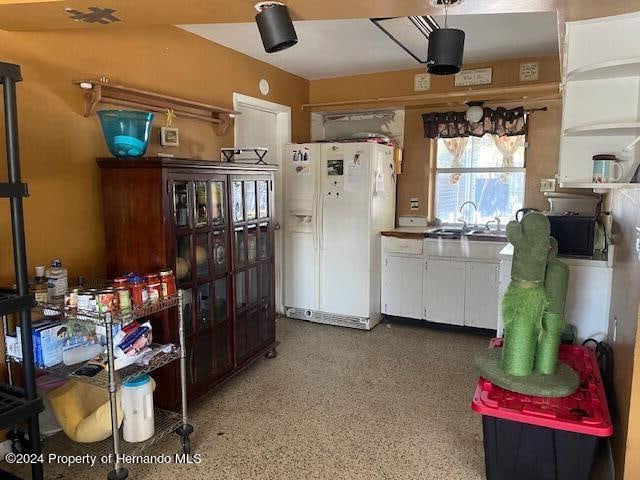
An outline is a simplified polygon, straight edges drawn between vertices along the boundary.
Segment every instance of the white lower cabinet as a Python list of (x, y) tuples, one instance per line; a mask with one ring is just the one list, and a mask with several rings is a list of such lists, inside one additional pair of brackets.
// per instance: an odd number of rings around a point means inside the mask
[(433, 259), (429, 258), (426, 262), (423, 285), (424, 289), (423, 298), (423, 318), (432, 322), (464, 326), (464, 314), (465, 310), (464, 299), (465, 271), (465, 263), (456, 261)]
[(386, 255), (383, 259), (381, 302), (382, 313), (390, 315), (399, 316), (416, 319), (422, 319), (422, 298), (424, 261), (421, 256), (412, 257), (406, 256)]
[(466, 262), (465, 299), (464, 325), (469, 326), (487, 329), (497, 329), (499, 298), (499, 280), (500, 268), (499, 264), (494, 263)]
[(499, 281), (500, 265), (496, 255), (504, 245), (482, 242), (464, 244), (454, 241), (435, 241), (425, 240), (424, 244), (419, 240), (382, 237), (382, 265), (381, 310), (383, 314), (445, 324), (491, 329), (496, 329), (498, 325)]

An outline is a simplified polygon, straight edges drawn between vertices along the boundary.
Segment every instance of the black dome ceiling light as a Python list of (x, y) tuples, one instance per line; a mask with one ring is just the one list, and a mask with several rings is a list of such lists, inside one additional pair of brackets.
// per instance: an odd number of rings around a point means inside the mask
[(297, 36), (287, 7), (284, 3), (269, 1), (264, 1), (255, 5), (256, 10), (259, 12), (256, 16), (256, 22), (260, 33), (264, 48), (267, 53), (274, 53), (294, 46), (298, 41)]
[(463, 57), (465, 34), (463, 30), (447, 28), (448, 12), (448, 5), (458, 2), (450, 0), (441, 0), (445, 10), (445, 27), (434, 31), (429, 35), (428, 52), (427, 71), (432, 74), (439, 75), (450, 75), (458, 73), (461, 69), (463, 61)]

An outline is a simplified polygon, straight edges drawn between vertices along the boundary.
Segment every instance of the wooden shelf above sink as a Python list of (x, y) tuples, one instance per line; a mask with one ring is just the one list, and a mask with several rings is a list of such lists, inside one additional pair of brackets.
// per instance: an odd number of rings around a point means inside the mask
[(76, 80), (72, 82), (82, 89), (84, 100), (84, 116), (88, 117), (94, 114), (99, 103), (159, 113), (165, 113), (169, 108), (178, 116), (198, 120), (214, 124), (218, 135), (224, 135), (231, 124), (232, 116), (240, 114), (239, 112), (200, 102), (122, 85), (113, 84), (109, 82), (108, 78), (103, 77), (99, 79)]

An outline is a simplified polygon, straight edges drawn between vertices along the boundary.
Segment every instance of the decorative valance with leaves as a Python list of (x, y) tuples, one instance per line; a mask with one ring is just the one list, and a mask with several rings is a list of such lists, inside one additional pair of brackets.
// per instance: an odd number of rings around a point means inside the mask
[(499, 107), (495, 109), (483, 108), (483, 118), (478, 122), (471, 122), (467, 120), (465, 112), (435, 112), (423, 114), (425, 138), (447, 138), (476, 136), (481, 137), (487, 133), (495, 135), (500, 137), (522, 135), (526, 133), (526, 119), (524, 107), (509, 109)]

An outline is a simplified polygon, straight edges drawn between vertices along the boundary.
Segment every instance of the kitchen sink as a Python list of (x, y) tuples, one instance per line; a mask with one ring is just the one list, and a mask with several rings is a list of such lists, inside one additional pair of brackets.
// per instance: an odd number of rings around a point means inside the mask
[(427, 233), (427, 238), (459, 239), (465, 237), (471, 240), (500, 241), (507, 241), (505, 232), (501, 230), (496, 231), (481, 229), (471, 229), (466, 231), (462, 228), (452, 227), (443, 227), (430, 231), (432, 232)]
[(457, 239), (461, 238), (464, 233), (462, 228), (448, 227), (444, 227), (433, 230), (425, 235), (429, 238), (438, 238)]

